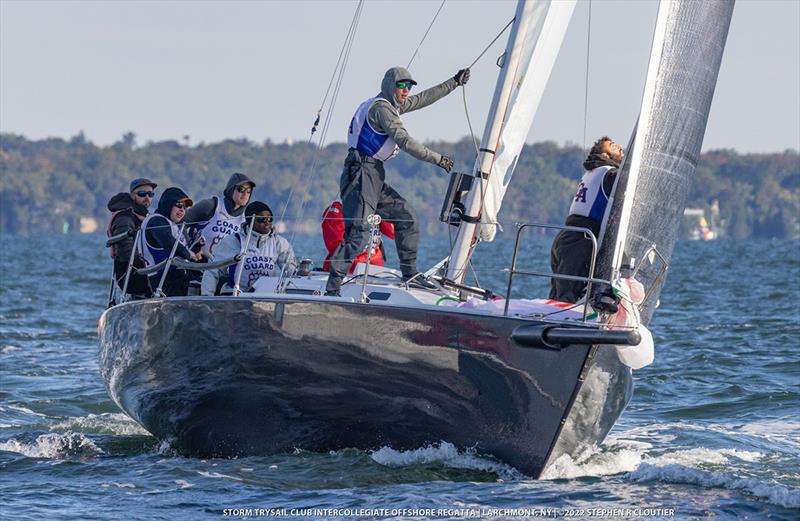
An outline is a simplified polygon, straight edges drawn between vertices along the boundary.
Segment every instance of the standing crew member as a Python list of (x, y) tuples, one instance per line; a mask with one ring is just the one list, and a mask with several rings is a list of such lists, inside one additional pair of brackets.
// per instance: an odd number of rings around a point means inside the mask
[(244, 219), (244, 211), (250, 199), (253, 190), (256, 185), (248, 176), (242, 173), (233, 173), (228, 181), (222, 197), (213, 197), (199, 201), (196, 205), (187, 210), (185, 221), (191, 225), (190, 236), (196, 239), (198, 235), (202, 237), (202, 252), (206, 258), (211, 258), (215, 247), (225, 237), (233, 233), (238, 232)]
[(414, 279), (419, 287), (434, 288), (432, 284), (418, 277), (416, 262), (419, 238), (419, 227), (415, 213), (407, 201), (385, 182), (385, 172), (383, 162), (393, 158), (402, 150), (421, 160), (437, 165), (449, 173), (453, 165), (453, 160), (429, 149), (412, 138), (404, 127), (399, 115), (426, 107), (450, 93), (458, 86), (466, 84), (470, 75), (469, 69), (462, 69), (451, 79), (415, 95), (409, 95), (409, 91), (417, 83), (405, 68), (395, 66), (385, 73), (379, 94), (363, 102), (357, 109), (351, 121), (348, 133), (349, 150), (340, 179), (340, 195), (343, 205), (343, 217), (345, 221), (345, 235), (343, 243), (331, 258), (329, 276), (326, 288), (326, 296), (339, 296), (343, 277), (347, 272), (354, 258), (363, 251), (368, 239), (369, 227), (365, 218), (375, 212), (395, 227), (397, 250), (404, 282)]
[[(623, 148), (605, 135), (596, 141), (583, 165), (586, 171), (581, 180), (571, 205), (565, 225), (588, 228), (598, 238), (617, 171), (624, 156)], [(552, 273), (588, 277), (592, 254), (592, 242), (581, 232), (561, 230), (556, 237), (551, 249), (551, 267)], [(550, 299), (575, 304), (584, 295), (586, 282), (551, 278)]]

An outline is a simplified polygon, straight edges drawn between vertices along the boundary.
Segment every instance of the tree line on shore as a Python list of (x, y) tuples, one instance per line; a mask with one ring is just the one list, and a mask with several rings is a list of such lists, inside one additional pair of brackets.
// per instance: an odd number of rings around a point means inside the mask
[[(113, 194), (126, 190), (130, 179), (146, 176), (159, 184), (158, 192), (169, 186), (179, 186), (196, 200), (221, 194), (229, 175), (239, 170), (258, 182), (253, 198), (267, 202), (287, 227), (310, 232), (318, 230), (322, 211), (338, 194), (338, 184), (347, 145), (335, 142), (319, 150), (312, 143), (256, 143), (246, 139), (231, 139), (216, 143), (191, 145), (174, 141), (150, 142), (138, 147), (134, 133), (128, 133), (111, 146), (96, 146), (81, 133), (68, 140), (57, 138), (30, 140), (21, 135), (0, 134), (0, 233), (55, 233), (79, 229), (80, 219), (95, 219), (102, 228), (110, 215), (105, 205)], [(686, 206), (704, 209), (716, 216), (716, 231), (725, 238), (800, 238), (800, 157), (796, 150), (763, 154), (741, 154), (731, 150), (713, 150), (702, 154)], [(520, 222), (562, 223), (582, 172), (583, 152), (579, 146), (542, 142), (525, 146), (498, 219), (504, 224)], [(402, 154), (386, 164), (387, 181), (409, 200), (418, 213), (423, 233), (442, 233), (444, 229), (438, 218), (449, 179), (439, 168)], [(475, 145), (467, 138), (455, 143), (433, 142), (430, 147), (454, 158), (456, 171), (470, 171), (475, 157)]]

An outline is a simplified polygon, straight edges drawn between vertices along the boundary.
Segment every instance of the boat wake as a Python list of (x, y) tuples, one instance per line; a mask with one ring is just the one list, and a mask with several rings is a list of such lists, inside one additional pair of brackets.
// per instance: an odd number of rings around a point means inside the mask
[(150, 433), (133, 420), (123, 413), (103, 413), (101, 414), (90, 414), (84, 417), (70, 417), (48, 426), (51, 431), (60, 431), (64, 430), (95, 434), (105, 434), (125, 436), (150, 436)]
[(62, 434), (55, 433), (40, 435), (30, 441), (24, 437), (10, 439), (0, 443), (0, 451), (13, 452), (32, 458), (53, 459), (89, 458), (104, 454), (103, 450), (96, 446), (92, 440), (82, 434), (69, 431)]
[(527, 479), (527, 477), (514, 468), (484, 456), (480, 456), (472, 448), (461, 452), (452, 443), (441, 441), (443, 442), (411, 450), (401, 451), (386, 447), (374, 451), (371, 455), (372, 460), (384, 466), (395, 467), (430, 464), (437, 463), (453, 468), (475, 470), (494, 473), (504, 480), (512, 480)]
[[(789, 483), (781, 483), (776, 478), (788, 477), (779, 471), (775, 476), (764, 473), (775, 455), (756, 451), (733, 448), (693, 448), (664, 450), (649, 443), (634, 439), (642, 437), (643, 429), (639, 428), (613, 436), (600, 448), (590, 452), (576, 460), (567, 455), (562, 456), (543, 472), (542, 480), (558, 480), (606, 476), (620, 474), (623, 480), (636, 483), (664, 483), (692, 485), (705, 488), (720, 488), (746, 494), (786, 508), (800, 508), (800, 487), (797, 482), (797, 476), (788, 476)], [(663, 447), (662, 442), (671, 443), (676, 435), (659, 432), (668, 429), (674, 433), (676, 425), (672, 424), (645, 429), (653, 441)], [(691, 428), (709, 430), (718, 434), (732, 434), (731, 430), (719, 426), (695, 427)], [(744, 426), (736, 430), (752, 435), (760, 430), (756, 427)], [(769, 434), (771, 438), (785, 434), (773, 432)]]

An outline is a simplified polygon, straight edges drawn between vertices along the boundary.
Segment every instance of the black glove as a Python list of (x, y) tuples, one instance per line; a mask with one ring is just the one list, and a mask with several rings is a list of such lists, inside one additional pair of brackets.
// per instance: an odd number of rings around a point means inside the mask
[(463, 69), (459, 70), (453, 78), (458, 86), (466, 85), (470, 77), (470, 69), (466, 68), (468, 69)]
[(442, 155), (437, 165), (443, 169), (449, 174), (452, 168), (453, 168), (454, 164), (453, 160), (449, 156)]

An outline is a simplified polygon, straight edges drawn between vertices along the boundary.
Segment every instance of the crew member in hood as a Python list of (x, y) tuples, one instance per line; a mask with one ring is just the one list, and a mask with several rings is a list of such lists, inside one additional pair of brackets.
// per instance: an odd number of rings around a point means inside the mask
[[(599, 239), (600, 230), (606, 212), (608, 200), (612, 193), (616, 174), (624, 155), (623, 148), (605, 135), (595, 142), (583, 164), (585, 172), (578, 186), (565, 222), (566, 225), (587, 228)], [(582, 232), (561, 230), (556, 237), (551, 248), (551, 267), (552, 273), (588, 277), (592, 253), (592, 241)], [(586, 282), (551, 278), (550, 299), (573, 303), (581, 299), (585, 291)]]
[(325, 295), (339, 296), (343, 277), (347, 272), (355, 257), (363, 251), (368, 239), (369, 227), (365, 220), (368, 215), (376, 213), (395, 227), (395, 241), (404, 281), (413, 279), (421, 286), (431, 288), (435, 286), (418, 277), (416, 262), (419, 238), (419, 227), (415, 212), (403, 197), (385, 182), (385, 172), (383, 162), (393, 158), (402, 150), (416, 158), (436, 165), (449, 173), (453, 165), (452, 159), (429, 149), (412, 138), (404, 127), (399, 115), (426, 107), (450, 93), (458, 86), (466, 84), (470, 75), (469, 69), (460, 70), (453, 78), (415, 95), (410, 95), (410, 91), (417, 83), (406, 68), (394, 67), (385, 73), (381, 86), (381, 92), (360, 104), (351, 120), (348, 132), (349, 151), (340, 180), (340, 192), (345, 223), (345, 237), (342, 245), (331, 258), (331, 267)]
[[(155, 213), (146, 218), (142, 225), (144, 232), (140, 236), (140, 250), (147, 266), (152, 266), (159, 263), (168, 258), (176, 241), (178, 242), (175, 252), (175, 256), (192, 261), (200, 261), (203, 257), (201, 252), (194, 253), (187, 248), (187, 239), (185, 233), (180, 232), (179, 224), (183, 222), (186, 213), (186, 209), (192, 206), (193, 202), (184, 191), (176, 187), (171, 187), (166, 189), (160, 198)], [(187, 294), (189, 279), (185, 270), (171, 265), (161, 291), (167, 296), (182, 296)], [(155, 290), (158, 286), (164, 269), (150, 275), (150, 285)]]
[[(132, 253), (134, 255), (133, 268), (143, 268), (145, 264), (141, 254), (135, 252), (135, 236), (148, 214), (148, 209), (154, 197), (157, 184), (146, 178), (136, 178), (129, 184), (129, 192), (122, 192), (113, 196), (106, 206), (112, 213), (107, 229), (107, 235), (111, 237), (126, 233), (126, 237), (109, 248), (109, 252), (114, 262), (114, 275), (120, 290), (124, 287), (125, 277)], [(147, 298), (151, 296), (151, 290), (146, 276), (137, 274), (133, 269), (128, 281), (127, 292), (135, 298)]]
[[(245, 219), (240, 230), (225, 237), (215, 250), (213, 261), (219, 261), (232, 258), (237, 255), (243, 254), (243, 261), (221, 269), (206, 270), (202, 276), (201, 295), (229, 294), (234, 291), (238, 271), (242, 270), (240, 281), (240, 289), (245, 292), (250, 291), (255, 283), (261, 277), (276, 276), (283, 272), (291, 276), (296, 270), (296, 264), (293, 249), (290, 243), (273, 230), (273, 212), (268, 205), (260, 201), (255, 201), (246, 206)], [(252, 230), (248, 245), (248, 233), (252, 222)]]
[(191, 224), (190, 236), (196, 240), (202, 237), (202, 252), (206, 258), (212, 258), (215, 248), (223, 238), (238, 231), (244, 219), (244, 211), (251, 197), (252, 191), (256, 185), (248, 176), (242, 173), (233, 173), (228, 181), (222, 197), (213, 197), (202, 200), (186, 212), (186, 222)]

